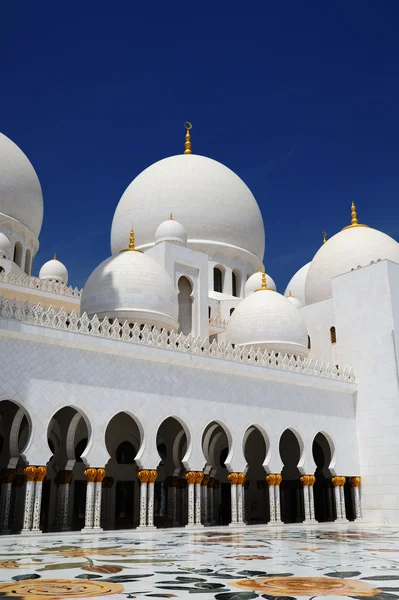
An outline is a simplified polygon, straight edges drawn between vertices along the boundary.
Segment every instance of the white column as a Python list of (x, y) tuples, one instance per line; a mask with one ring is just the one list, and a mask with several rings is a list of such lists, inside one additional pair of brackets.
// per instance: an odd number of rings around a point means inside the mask
[(305, 518), (305, 522), (310, 522), (311, 519), (310, 514), (309, 492), (308, 488), (310, 480), (308, 475), (303, 475), (300, 479), (303, 486), (303, 496), (304, 506)]
[(315, 477), (313, 476), (309, 476), (313, 479), (310, 480), (310, 484), (308, 488), (309, 498), (310, 518), (311, 521), (314, 522), (316, 521), (315, 517), (314, 498), (314, 490), (313, 486), (315, 481)]
[(40, 531), (40, 520), (41, 510), (42, 490), (43, 480), (35, 482), (35, 492), (33, 512), (32, 526), (32, 530)]
[[(193, 526), (195, 523), (195, 518), (194, 497), (194, 483), (191, 483), (189, 479), (187, 479), (188, 483), (187, 487), (188, 489), (188, 525), (186, 526)], [(191, 475), (191, 471), (185, 475)]]
[(281, 511), (280, 490), (280, 486), (282, 479), (282, 478), (281, 474), (276, 474), (275, 477), (274, 495), (275, 503), (275, 518), (276, 522), (281, 523)]
[(233, 472), (228, 475), (228, 478), (230, 482), (231, 486), (231, 521), (230, 525), (233, 526), (237, 524), (237, 487), (238, 473)]
[(357, 520), (362, 518), (361, 503), (360, 490), (361, 478), (359, 477), (352, 477), (351, 481), (352, 485), (354, 505), (355, 509), (355, 519)]
[(92, 531), (94, 523), (94, 514), (95, 492), (95, 482), (97, 474), (97, 468), (87, 468), (84, 472), (87, 482), (86, 492), (85, 515), (85, 525), (82, 531)]
[(336, 509), (336, 516), (337, 516), (336, 520), (338, 521), (342, 520), (341, 499), (340, 487), (340, 483), (341, 477), (332, 477), (332, 482), (334, 486), (334, 493)]
[(209, 525), (208, 508), (208, 491), (209, 475), (204, 475), (204, 476), (201, 487), (202, 499), (202, 521), (205, 525)]
[(2, 485), (1, 492), (1, 520), (0, 529), (2, 533), (9, 533), (9, 521), (11, 501), (12, 487), (12, 483), (16, 474), (16, 470), (6, 469), (4, 475), (4, 481)]
[(214, 487), (215, 481), (213, 477), (211, 477), (210, 480), (209, 484), (208, 501), (208, 509), (209, 521), (212, 526), (214, 523)]
[(197, 525), (201, 525), (201, 521), (202, 511), (201, 509), (202, 505), (201, 499), (202, 501), (201, 494), (201, 484), (203, 476), (203, 472), (197, 472), (197, 474), (195, 486), (195, 524)]
[(102, 489), (102, 482), (96, 481), (94, 485), (94, 501), (93, 524), (93, 528), (97, 530), (102, 530), (101, 525), (101, 511)]
[(148, 496), (147, 501), (148, 505), (147, 516), (147, 527), (154, 528), (154, 488), (156, 479), (158, 474), (156, 469), (151, 469), (153, 470), (149, 470), (148, 485)]
[(244, 524), (243, 515), (243, 496), (244, 488), (242, 484), (237, 484), (236, 489), (237, 487), (237, 520), (238, 524)]
[(140, 481), (140, 520), (139, 527), (146, 527), (147, 523), (147, 490), (149, 474), (149, 471), (145, 469), (138, 471), (138, 477)]
[(344, 485), (342, 484), (343, 485), (339, 486), (340, 493), (341, 511), (341, 518), (345, 520), (346, 520), (346, 509), (345, 504), (344, 489)]
[(275, 475), (273, 474), (268, 474), (265, 478), (268, 485), (269, 501), (270, 523), (274, 523), (276, 520), (275, 497)]
[[(31, 531), (32, 526), (33, 508), (35, 492), (35, 480), (29, 480), (26, 482), (25, 495), (24, 513), (23, 520), (23, 527), (22, 532)], [(35, 467), (32, 468), (36, 469)]]

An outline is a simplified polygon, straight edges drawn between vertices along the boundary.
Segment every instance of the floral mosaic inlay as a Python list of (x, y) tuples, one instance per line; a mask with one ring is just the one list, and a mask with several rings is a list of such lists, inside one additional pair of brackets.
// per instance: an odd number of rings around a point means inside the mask
[(146, 532), (134, 531), (118, 535), (114, 532), (97, 535), (65, 534), (62, 540), (57, 534), (25, 538), (17, 536), (0, 538), (0, 597), (26, 600), (112, 597), (116, 600), (131, 598), (188, 598), (195, 593), (197, 599), (244, 600), (259, 598), (282, 600), (309, 599), (328, 596), (339, 598), (386, 600), (399, 600), (399, 531), (393, 528), (351, 527), (330, 525), (318, 528), (295, 526), (273, 528), (262, 526), (235, 530), (223, 528), (196, 531), (168, 530)]

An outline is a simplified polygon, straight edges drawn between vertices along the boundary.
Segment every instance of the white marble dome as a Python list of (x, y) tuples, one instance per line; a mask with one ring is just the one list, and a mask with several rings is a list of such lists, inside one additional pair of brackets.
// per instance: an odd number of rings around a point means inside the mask
[(369, 227), (361, 226), (355, 226), (344, 229), (332, 237), (321, 247), (312, 260), (306, 279), (306, 304), (319, 302), (332, 297), (332, 278), (349, 271), (359, 266), (365, 266), (379, 259), (387, 259), (399, 264), (399, 245), (394, 239), (379, 231)]
[(63, 263), (56, 259), (56, 255), (54, 255), (54, 258), (44, 263), (39, 272), (39, 279), (46, 279), (62, 283), (66, 285), (68, 281), (68, 271)]
[(232, 171), (222, 164), (212, 159), (194, 154), (182, 154), (163, 159), (147, 168), (133, 180), (122, 196), (116, 209), (112, 223), (111, 240), (112, 254), (117, 254), (124, 246), (130, 224), (134, 223), (137, 230), (137, 248), (148, 248), (154, 244), (154, 231), (170, 212), (176, 215), (187, 230), (189, 247), (211, 254), (222, 247), (228, 248), (237, 253), (237, 248), (254, 255), (260, 262), (263, 257), (265, 242), (263, 219), (255, 198), (244, 182)]
[(294, 297), (290, 292), (288, 296), (285, 297), (297, 308), (301, 308), (303, 305), (298, 298)]
[(305, 289), (306, 279), (307, 275), (311, 262), (309, 262), (302, 267), (294, 274), (286, 288), (284, 295), (288, 298), (290, 294), (300, 302), (303, 307), (306, 303)]
[(116, 318), (121, 322), (126, 320), (130, 322), (146, 323), (171, 330), (178, 330), (178, 305), (177, 292), (173, 283), (167, 272), (152, 258), (146, 254), (132, 250), (121, 252), (103, 261), (92, 273), (85, 284), (81, 300), (81, 313), (86, 312), (90, 317), (96, 314), (101, 319), (105, 317)]
[(297, 308), (284, 296), (272, 290), (267, 289), (254, 292), (240, 302), (230, 318), (226, 333), (226, 341), (241, 346), (245, 346), (302, 356), (307, 356), (308, 352), (307, 344), (308, 336), (305, 324)]
[(10, 259), (11, 251), (11, 243), (9, 239), (6, 235), (1, 232), (0, 233), (0, 258), (5, 258)]
[(172, 213), (170, 218), (159, 225), (156, 230), (154, 238), (155, 244), (162, 242), (170, 242), (186, 246), (187, 244), (187, 233), (184, 227), (178, 221), (173, 218)]
[[(244, 292), (245, 290), (245, 297), (251, 294), (262, 286), (262, 271), (257, 271), (249, 277), (245, 285)], [(275, 291), (276, 291), (276, 286), (274, 281), (267, 273), (266, 275), (267, 287)]]
[(43, 217), (43, 200), (40, 182), (32, 165), (20, 148), (6, 136), (0, 133), (0, 213), (17, 220), (28, 228), (38, 237), (41, 229)]

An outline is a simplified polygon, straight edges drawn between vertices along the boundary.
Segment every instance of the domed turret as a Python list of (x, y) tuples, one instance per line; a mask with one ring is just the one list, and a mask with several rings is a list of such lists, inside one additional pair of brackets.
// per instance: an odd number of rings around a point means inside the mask
[(91, 317), (96, 314), (101, 320), (105, 317), (117, 319), (121, 322), (125, 321), (143, 323), (173, 330), (178, 330), (178, 306), (177, 293), (172, 281), (168, 274), (154, 259), (135, 248), (134, 233), (131, 230), (129, 247), (120, 251), (116, 256), (112, 256), (101, 263), (93, 272), (88, 279), (83, 291), (81, 301), (81, 313), (85, 312)]
[(311, 262), (309, 262), (302, 267), (294, 274), (289, 283), (284, 293), (285, 297), (289, 297), (290, 292), (293, 297), (297, 299), (301, 304), (302, 307), (306, 304), (305, 291), (306, 278)]
[(39, 275), (39, 279), (45, 279), (65, 284), (66, 285), (68, 281), (68, 272), (64, 264), (57, 259), (54, 253), (54, 258), (43, 265), (40, 270)]
[(4, 234), (0, 232), (0, 258), (4, 258), (10, 260), (11, 256), (11, 243), (7, 236)]
[[(249, 296), (252, 293), (258, 289), (262, 287), (262, 277), (263, 273), (262, 272), (260, 264), (257, 272), (250, 276), (245, 285), (245, 297)], [(266, 275), (267, 285), (269, 289), (276, 291), (276, 286), (274, 281), (267, 273)]]
[(288, 297), (287, 295), (287, 300), (289, 300), (292, 304), (298, 308), (300, 308), (303, 306), (299, 299), (293, 296), (291, 291), (290, 290)]
[(186, 138), (186, 149), (184, 154), (169, 157), (157, 162), (146, 169), (136, 177), (123, 194), (116, 209), (112, 223), (111, 240), (112, 253), (116, 255), (125, 244), (126, 222), (134, 222), (137, 229), (137, 248), (145, 249), (154, 246), (154, 231), (170, 211), (177, 216), (187, 229), (188, 246), (197, 250), (201, 250), (211, 255), (220, 250), (233, 256), (242, 255), (243, 260), (257, 262), (262, 261), (265, 243), (263, 221), (257, 202), (248, 187), (235, 173), (222, 164), (212, 159), (191, 153), (191, 140)]
[(155, 233), (154, 240), (156, 244), (162, 242), (171, 242), (177, 244), (187, 246), (187, 233), (185, 229), (178, 221), (174, 219), (171, 212), (170, 218), (159, 225)]
[(303, 320), (298, 310), (287, 298), (267, 287), (266, 282), (266, 275), (262, 272), (262, 286), (241, 301), (230, 318), (226, 333), (226, 341), (241, 346), (253, 347), (257, 349), (266, 349), (272, 351), (293, 354), (297, 356), (307, 356), (308, 352), (307, 343), (307, 331)]
[(332, 278), (347, 272), (360, 265), (364, 266), (379, 259), (387, 259), (399, 264), (399, 245), (394, 239), (379, 231), (358, 223), (356, 208), (352, 202), (352, 220), (351, 224), (329, 239), (318, 251), (311, 262), (306, 279), (306, 303), (310, 304), (322, 301), (332, 296)]

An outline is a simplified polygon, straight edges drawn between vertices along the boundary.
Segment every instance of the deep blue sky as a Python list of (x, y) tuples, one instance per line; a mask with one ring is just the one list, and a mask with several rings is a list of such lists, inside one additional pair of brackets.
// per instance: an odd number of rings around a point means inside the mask
[(71, 284), (82, 286), (93, 268), (110, 254), (109, 240), (112, 217), (120, 196), (133, 178), (151, 163), (183, 150), (185, 120), (193, 121), (193, 151), (219, 160), (237, 172), (251, 188), (262, 210), (266, 232), (266, 267), (282, 292), (291, 275), (314, 255), (321, 242), (323, 229), (331, 235), (349, 222), (351, 200), (358, 204), (359, 220), (399, 238), (399, 1), (354, 0), (330, 2), (309, 1), (209, 2), (68, 1), (64, 2), (13, 0), (0, 7), (0, 130), (14, 140), (30, 158), (42, 183), (46, 211), (34, 273), (55, 251), (69, 269)]

